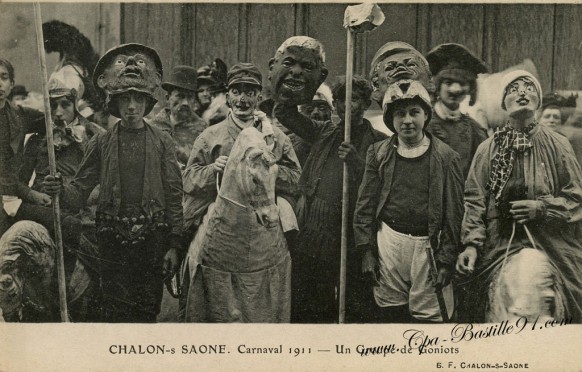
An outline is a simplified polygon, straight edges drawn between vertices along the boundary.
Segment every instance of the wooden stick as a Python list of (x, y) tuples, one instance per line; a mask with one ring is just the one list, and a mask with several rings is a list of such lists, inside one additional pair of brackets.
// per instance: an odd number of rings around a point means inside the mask
[[(48, 83), (46, 61), (40, 4), (36, 2), (33, 4), (34, 10), (37, 41), (37, 46), (40, 59), (41, 73), (41, 78), (44, 98), (45, 118), (46, 135), (49, 161), (49, 171), (52, 176), (56, 176), (56, 163), (52, 125), (52, 121), (48, 88)], [(57, 250), (56, 254), (57, 258), (58, 281), (61, 322), (69, 322), (67, 305), (63, 247), (60, 212), (59, 194), (52, 195), (53, 217), (54, 221), (55, 239)]]
[[(345, 323), (345, 303), (347, 260), (347, 240), (349, 225), (348, 227), (349, 209), (349, 169), (347, 163), (344, 161), (343, 170), (343, 181), (342, 214), (341, 246), (340, 273), (339, 308), (339, 323)], [(350, 143), (351, 139), (351, 116), (352, 96), (353, 64), (354, 47), (352, 31), (348, 27), (347, 32), (347, 49), (346, 72), (346, 86), (345, 109), (345, 123), (344, 142)]]
[(446, 304), (443, 293), (442, 288), (436, 288), (436, 284), (438, 276), (438, 270), (431, 245), (428, 243), (426, 249), (427, 259), (429, 264), (429, 268), (431, 275), (433, 283), (435, 286), (435, 293), (437, 297), (437, 301), (442, 319), (444, 324), (450, 321)]

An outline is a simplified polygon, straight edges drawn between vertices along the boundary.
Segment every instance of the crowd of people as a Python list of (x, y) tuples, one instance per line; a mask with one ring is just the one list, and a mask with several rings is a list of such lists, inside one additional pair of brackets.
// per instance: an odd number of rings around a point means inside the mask
[[(55, 234), (53, 203), (58, 195), (67, 277), (72, 321), (155, 323), (166, 292), (175, 298), (175, 321), (335, 323), (339, 318), (342, 229), (342, 206), (348, 202), (345, 320), (352, 323), (467, 322), (496, 322), (520, 317), (582, 321), (582, 142), (578, 127), (564, 127), (566, 107), (575, 107), (575, 97), (566, 98), (554, 93), (544, 96), (538, 78), (524, 70), (508, 72), (500, 86), (499, 110), (508, 114), (505, 126), (485, 129), (460, 109), (463, 100), (472, 105), (478, 98), (477, 76), (489, 72), (488, 65), (462, 44), (440, 44), (424, 55), (409, 44), (397, 41), (383, 44), (371, 62), (369, 79), (355, 74), (351, 83), (351, 141), (344, 141), (347, 78), (328, 79), (324, 46), (315, 38), (293, 35), (275, 51), (266, 77), (253, 63), (239, 62), (228, 68), (220, 58), (203, 67), (173, 66), (168, 73), (155, 49), (138, 43), (116, 45), (90, 66), (65, 51), (48, 84), (57, 174), (50, 173), (44, 114), (18, 104), (28, 91), (15, 85), (17, 73), (12, 62), (0, 57), (0, 192), (2, 199), (0, 222), (0, 307), (5, 321), (58, 321), (58, 292), (48, 285), (45, 294), (26, 286), (46, 262), (33, 259), (48, 239), (33, 238)], [(381, 106), (383, 123), (388, 130), (378, 131), (365, 116), (374, 100)], [(158, 87), (167, 93), (163, 108), (154, 97)], [(343, 188), (344, 165), (349, 173), (346, 201)]]

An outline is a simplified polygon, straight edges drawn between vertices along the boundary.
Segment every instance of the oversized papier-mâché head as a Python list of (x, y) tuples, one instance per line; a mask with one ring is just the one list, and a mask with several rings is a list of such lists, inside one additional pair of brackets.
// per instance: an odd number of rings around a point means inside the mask
[(373, 58), (369, 77), (373, 88), (372, 99), (376, 101), (381, 105), (387, 88), (392, 84), (400, 80), (408, 79), (420, 81), (430, 93), (434, 90), (431, 78), (431, 74), (428, 63), (424, 56), (411, 45), (401, 41), (387, 42), (378, 50)]
[(325, 66), (325, 54), (322, 44), (317, 40), (313, 38), (305, 36), (293, 36), (284, 41), (283, 43), (277, 50), (274, 57), (269, 62), (269, 78), (271, 86), (272, 97), (275, 101), (287, 104), (294, 105), (310, 103), (317, 89), (325, 80), (328, 74), (328, 70)]
[(149, 113), (155, 104), (156, 100), (153, 95), (156, 89), (160, 86), (163, 73), (163, 69), (161, 60), (158, 54), (154, 49), (144, 45), (135, 43), (121, 45), (113, 48), (106, 52), (97, 63), (93, 75), (93, 81), (95, 85), (106, 92), (107, 96), (107, 103), (112, 114), (116, 116), (116, 107), (111, 107), (114, 100), (111, 99), (114, 95), (124, 93), (131, 90), (144, 93), (148, 96), (148, 104), (146, 109), (145, 116)]

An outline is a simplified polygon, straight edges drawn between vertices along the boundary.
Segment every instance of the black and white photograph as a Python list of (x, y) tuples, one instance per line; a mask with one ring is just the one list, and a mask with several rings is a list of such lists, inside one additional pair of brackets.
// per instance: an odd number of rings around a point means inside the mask
[(1, 2), (0, 12), (0, 371), (68, 370), (125, 371), (193, 370), (252, 371), (454, 370), (580, 370), (579, 342), (582, 336), (582, 7), (581, 3), (498, 3), (183, 2)]

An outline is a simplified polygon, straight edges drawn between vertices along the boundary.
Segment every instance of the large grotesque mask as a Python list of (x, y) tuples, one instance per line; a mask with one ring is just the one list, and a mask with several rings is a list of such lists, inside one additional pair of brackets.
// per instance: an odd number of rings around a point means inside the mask
[(325, 56), (322, 45), (318, 40), (305, 36), (295, 36), (286, 40), (278, 49), (274, 57), (269, 61), (269, 79), (271, 83), (272, 98), (278, 102), (294, 105), (310, 103), (317, 89), (326, 79), (328, 71), (325, 65)]
[(162, 65), (159, 57), (156, 51), (146, 46), (139, 44), (124, 44), (108, 51), (99, 61), (95, 69), (93, 77), (95, 85), (104, 90), (109, 94), (113, 94), (123, 92), (130, 89), (147, 93), (152, 94), (161, 83), (162, 75)]
[(380, 48), (374, 57), (371, 64), (370, 79), (374, 90), (372, 96), (373, 99), (381, 103), (387, 88), (392, 84), (400, 80), (407, 79), (420, 81), (429, 92), (434, 91), (428, 63), (421, 53), (408, 44), (403, 42), (388, 42)]
[[(0, 239), (0, 306), (6, 321), (43, 321), (51, 310), (53, 299), (59, 295), (53, 292), (52, 283), (55, 265), (54, 261), (56, 248), (46, 228), (32, 221), (21, 221), (14, 224)], [(41, 318), (28, 318), (31, 314), (25, 310), (28, 305), (32, 307), (34, 315)]]

